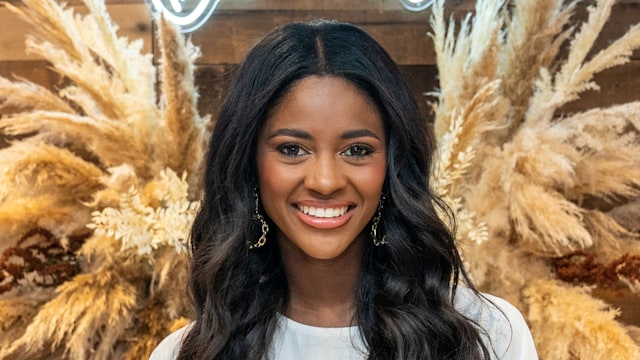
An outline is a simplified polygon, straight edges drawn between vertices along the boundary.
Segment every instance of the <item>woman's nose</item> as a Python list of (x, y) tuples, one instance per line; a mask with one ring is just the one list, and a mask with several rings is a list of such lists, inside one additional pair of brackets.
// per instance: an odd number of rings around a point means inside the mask
[(326, 155), (316, 156), (315, 161), (310, 162), (306, 170), (304, 185), (307, 189), (322, 195), (330, 195), (345, 187), (347, 183), (347, 177), (342, 168), (341, 167), (340, 160), (332, 154), (330, 155)]

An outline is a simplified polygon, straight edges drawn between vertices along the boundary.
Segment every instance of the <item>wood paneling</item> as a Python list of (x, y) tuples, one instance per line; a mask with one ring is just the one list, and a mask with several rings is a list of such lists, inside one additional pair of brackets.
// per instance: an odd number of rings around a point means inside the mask
[[(294, 21), (304, 21), (316, 18), (332, 19), (354, 23), (363, 27), (381, 42), (399, 64), (408, 65), (433, 64), (435, 60), (431, 41), (425, 34), (430, 31), (428, 23), (431, 11), (411, 12), (403, 9), (397, 0), (358, 1), (332, 0), (321, 1), (313, 0), (222, 0), (213, 16), (204, 27), (193, 34), (194, 43), (202, 47), (203, 55), (198, 62), (204, 64), (229, 64), (238, 63), (251, 45), (272, 28), (283, 23)], [(120, 34), (132, 39), (142, 38), (145, 42), (145, 50), (151, 50), (151, 16), (147, 4), (142, 0), (109, 0), (108, 12), (120, 28)], [(29, 32), (28, 26), (6, 9), (0, 7), (0, 22), (8, 31), (0, 32), (0, 60), (32, 60), (36, 58), (33, 54), (26, 54), (24, 50), (24, 34)], [(604, 28), (595, 48), (600, 49), (626, 31), (634, 23), (640, 21), (640, 0), (625, 0), (617, 2), (612, 11), (611, 19)], [(474, 0), (449, 0), (446, 4), (448, 12), (458, 17), (474, 8)], [(584, 19), (586, 15), (585, 5), (578, 7), (576, 18)], [(78, 0), (70, 2), (75, 10), (82, 12), (83, 7)], [(633, 55), (640, 60), (640, 50)]]
[[(0, 76), (11, 80), (26, 79), (32, 82), (51, 89), (56, 87), (56, 85), (60, 84), (60, 76), (51, 70), (47, 62), (46, 61), (0, 61)], [(0, 115), (14, 113), (17, 109), (6, 107), (0, 111)], [(0, 135), (0, 149), (7, 145), (1, 134)]]
[[(377, 38), (399, 64), (426, 118), (432, 117), (424, 92), (432, 91), (437, 88), (437, 73), (431, 39), (426, 34), (431, 30), (428, 24), (430, 10), (416, 13), (405, 10), (397, 0), (295, 0), (222, 0), (213, 16), (203, 28), (192, 34), (193, 43), (201, 47), (202, 55), (198, 60), (197, 81), (201, 94), (200, 109), (202, 113), (216, 113), (223, 91), (232, 71), (245, 55), (249, 47), (275, 26), (288, 22), (323, 18), (351, 22), (361, 26)], [(29, 27), (5, 8), (0, 8), (0, 22), (7, 31), (0, 32), (0, 75), (5, 76), (16, 74), (41, 84), (54, 87), (60, 81), (47, 67), (45, 63), (32, 54), (26, 54), (24, 48), (25, 34), (30, 32)], [(605, 71), (597, 76), (596, 80), (601, 86), (601, 92), (586, 92), (580, 100), (565, 106), (561, 111), (569, 113), (596, 106), (603, 106), (640, 99), (640, 51), (635, 51), (633, 63)], [(119, 34), (132, 39), (143, 39), (145, 52), (154, 52), (152, 18), (145, 0), (107, 0), (109, 14), (120, 29)], [(598, 51), (623, 34), (631, 25), (640, 21), (640, 0), (618, 0), (607, 23), (592, 52)], [(448, 14), (458, 18), (475, 8), (475, 0), (447, 0), (446, 5)], [(590, 0), (579, 5), (575, 18), (583, 21), (587, 15), (586, 6), (594, 1)], [(70, 0), (68, 4), (81, 13), (84, 8), (81, 0)], [(9, 0), (14, 4), (19, 4), (18, 0)]]
[(217, 116), (219, 107), (224, 96), (224, 92), (230, 80), (237, 65), (219, 65), (214, 64), (210, 65), (202, 65), (197, 67), (195, 76), (196, 80), (196, 85), (200, 94), (200, 100), (198, 104), (198, 109), (201, 114), (209, 114), (214, 118)]
[[(306, 21), (318, 18), (350, 22), (359, 25), (372, 34), (389, 52), (397, 63), (404, 65), (435, 64), (432, 40), (425, 35), (430, 31), (429, 21), (430, 11), (412, 12), (403, 9), (397, 1), (363, 1), (343, 2), (348, 4), (339, 9), (338, 0), (329, 1), (327, 5), (320, 1), (286, 1), (282, 0), (264, 1), (254, 1), (244, 0), (237, 4), (223, 1), (207, 24), (193, 34), (194, 43), (202, 47), (203, 55), (199, 60), (200, 63), (212, 64), (239, 63), (249, 47), (275, 26), (292, 21)], [(614, 5), (610, 20), (604, 28), (594, 48), (599, 50), (624, 33), (631, 25), (640, 21), (640, 0), (625, 0)], [(473, 1), (448, 1), (447, 12), (458, 18), (473, 10)], [(582, 5), (578, 9), (575, 18), (580, 21), (586, 19), (586, 6)], [(640, 60), (640, 51), (636, 51), (633, 56)]]
[(429, 28), (426, 13), (411, 13), (405, 10), (401, 11), (346, 11), (340, 12), (319, 10), (311, 12), (289, 11), (222, 11), (215, 13), (208, 23), (200, 30), (193, 34), (193, 42), (201, 47), (203, 55), (199, 60), (200, 63), (216, 64), (237, 63), (241, 61), (248, 49), (252, 45), (277, 25), (295, 21), (307, 21), (318, 18), (352, 22), (362, 27), (376, 37), (398, 63), (411, 65), (434, 63), (434, 57), (431, 42), (426, 35)]
[(564, 106), (560, 111), (566, 114), (573, 113), (593, 108), (604, 107), (635, 101), (640, 101), (640, 60), (633, 60), (630, 63), (603, 71), (595, 76), (594, 80), (600, 87), (600, 91), (588, 91), (582, 94), (579, 99)]
[(0, 61), (0, 76), (13, 80), (17, 77), (28, 79), (33, 82), (43, 86), (52, 86), (58, 79), (54, 72), (50, 69), (48, 63), (44, 61), (37, 61)]
[[(118, 32), (120, 36), (124, 36), (130, 39), (141, 39), (145, 42), (143, 51), (147, 53), (151, 51), (152, 27), (151, 25), (152, 21), (151, 14), (147, 5), (138, 0), (136, 4), (117, 4), (108, 6), (108, 13), (119, 28)], [(0, 61), (21, 61), (40, 60), (40, 58), (34, 54), (25, 52), (25, 35), (31, 33), (30, 25), (21, 20), (18, 16), (4, 7), (0, 7), (0, 23), (5, 31), (0, 31)], [(74, 11), (81, 13), (85, 13), (87, 9), (83, 6), (74, 6)]]
[[(607, 21), (593, 47), (591, 54), (599, 51), (609, 45), (615, 40), (623, 36), (634, 24), (640, 24), (640, 0), (617, 0), (615, 5), (613, 6), (609, 20)], [(587, 6), (583, 5), (577, 8), (575, 16), (576, 20), (585, 21), (587, 18)], [(633, 54), (632, 58), (640, 61), (640, 50), (636, 50)], [(585, 4), (593, 3), (593, 1), (586, 1)]]

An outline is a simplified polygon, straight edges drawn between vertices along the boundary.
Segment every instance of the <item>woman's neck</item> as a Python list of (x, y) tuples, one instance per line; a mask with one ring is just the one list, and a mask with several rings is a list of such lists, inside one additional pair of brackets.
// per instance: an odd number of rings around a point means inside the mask
[(289, 289), (289, 302), (285, 311), (285, 315), (294, 321), (309, 325), (321, 327), (344, 327), (354, 325), (353, 321), (356, 308), (356, 297), (357, 285), (360, 274), (363, 245), (362, 239), (354, 242), (338, 259), (322, 260), (310, 258), (299, 249), (286, 242), (280, 242), (283, 262)]

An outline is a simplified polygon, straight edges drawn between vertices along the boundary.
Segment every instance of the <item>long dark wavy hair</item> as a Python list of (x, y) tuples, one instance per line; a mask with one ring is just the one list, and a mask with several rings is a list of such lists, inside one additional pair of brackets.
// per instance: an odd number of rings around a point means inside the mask
[(387, 139), (387, 171), (383, 189), (386, 198), (382, 226), (389, 244), (377, 247), (371, 242), (364, 251), (357, 292), (357, 308), (355, 319), (368, 350), (368, 359), (489, 359), (489, 352), (482, 342), (478, 326), (458, 312), (452, 305), (459, 278), (467, 279), (451, 233), (437, 214), (448, 212), (429, 186), (429, 176), (434, 148), (433, 135), (394, 63), (384, 49), (370, 36), (356, 26), (337, 22), (315, 21), (310, 23), (294, 23), (278, 27), (254, 46), (238, 70), (221, 109), (209, 144), (204, 179), (204, 198), (191, 232), (193, 255), (189, 285), (196, 312), (196, 318), (182, 344), (178, 359), (242, 359), (259, 360), (268, 358), (279, 314), (284, 313), (288, 302), (288, 288), (274, 231), (263, 248), (250, 250), (248, 244), (256, 241), (261, 233), (258, 222), (253, 219), (254, 203), (253, 189), (257, 182), (256, 151), (257, 135), (269, 112), (295, 83), (308, 76), (332, 76), (349, 80), (370, 98), (383, 118)]

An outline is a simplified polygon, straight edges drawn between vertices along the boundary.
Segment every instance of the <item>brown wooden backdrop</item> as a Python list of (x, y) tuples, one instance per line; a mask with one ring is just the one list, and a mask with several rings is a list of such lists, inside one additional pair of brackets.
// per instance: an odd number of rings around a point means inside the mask
[[(431, 39), (426, 35), (430, 30), (428, 23), (430, 12), (426, 11), (416, 13), (405, 10), (396, 0), (222, 0), (215, 12), (206, 25), (192, 34), (193, 42), (201, 47), (202, 57), (198, 60), (197, 81), (201, 95), (200, 112), (215, 114), (220, 98), (231, 72), (250, 46), (276, 25), (288, 22), (321, 18), (352, 22), (363, 27), (381, 42), (400, 66), (418, 101), (424, 114), (430, 118), (430, 110), (424, 93), (437, 87), (437, 73)], [(48, 68), (46, 63), (32, 54), (26, 53), (24, 47), (24, 36), (31, 30), (6, 8), (0, 8), (0, 23), (3, 29), (0, 33), (0, 75), (5, 77), (20, 76), (50, 87), (55, 87), (61, 80)], [(601, 86), (601, 91), (584, 93), (582, 99), (565, 107), (566, 111), (571, 112), (590, 107), (640, 100), (640, 51), (636, 51), (632, 63), (600, 73), (596, 80)], [(109, 13), (120, 28), (120, 34), (131, 39), (140, 38), (144, 40), (145, 51), (154, 52), (154, 29), (147, 3), (143, 0), (107, 0)], [(640, 0), (618, 0), (613, 10), (610, 20), (598, 41), (596, 48), (601, 48), (625, 32), (631, 25), (640, 21)], [(456, 17), (474, 9), (474, 0), (447, 0), (447, 10)], [(67, 3), (80, 11), (84, 11), (80, 0), (72, 0)], [(579, 8), (577, 18), (584, 18), (586, 1)], [(9, 0), (15, 4), (20, 2)]]

